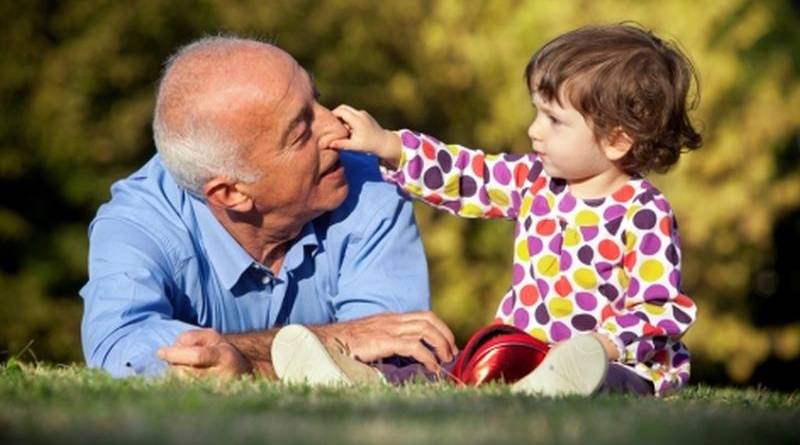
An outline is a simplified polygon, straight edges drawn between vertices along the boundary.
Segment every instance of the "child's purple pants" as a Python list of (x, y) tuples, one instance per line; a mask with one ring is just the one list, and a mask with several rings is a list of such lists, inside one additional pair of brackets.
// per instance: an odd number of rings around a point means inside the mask
[[(415, 361), (398, 357), (394, 357), (374, 365), (384, 376), (389, 383), (395, 385), (401, 385), (407, 382), (419, 379), (430, 381), (446, 380), (452, 371), (455, 360), (442, 366), (444, 371), (437, 374), (429, 371), (421, 364)], [(599, 391), (601, 393), (648, 395), (653, 395), (654, 391), (652, 383), (637, 374), (625, 366), (617, 363), (610, 363), (607, 376)]]

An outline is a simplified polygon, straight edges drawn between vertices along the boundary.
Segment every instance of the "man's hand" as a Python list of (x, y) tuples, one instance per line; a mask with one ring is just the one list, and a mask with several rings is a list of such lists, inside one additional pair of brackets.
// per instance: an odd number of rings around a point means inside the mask
[(351, 321), (321, 326), (309, 326), (321, 339), (336, 338), (346, 345), (355, 358), (367, 363), (397, 355), (414, 358), (432, 372), (438, 372), (440, 363), (452, 362), (458, 351), (452, 332), (438, 317), (431, 312), (385, 313)]
[(178, 336), (174, 345), (158, 349), (158, 357), (170, 364), (170, 371), (180, 376), (213, 376), (225, 378), (235, 377), (252, 372), (252, 364), (229, 342), (213, 329), (201, 329), (187, 331)]

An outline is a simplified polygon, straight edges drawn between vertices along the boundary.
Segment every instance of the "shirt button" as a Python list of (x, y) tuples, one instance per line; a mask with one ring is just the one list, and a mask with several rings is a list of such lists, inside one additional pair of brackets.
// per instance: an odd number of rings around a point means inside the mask
[(263, 276), (261, 280), (263, 285), (264, 284), (268, 284), (271, 280), (271, 279), (268, 274), (267, 276), (266, 274), (264, 275)]

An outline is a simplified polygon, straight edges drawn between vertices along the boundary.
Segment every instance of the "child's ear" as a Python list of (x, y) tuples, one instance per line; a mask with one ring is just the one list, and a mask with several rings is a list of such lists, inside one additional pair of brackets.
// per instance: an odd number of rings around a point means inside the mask
[(247, 194), (240, 190), (240, 184), (232, 181), (224, 177), (215, 177), (206, 182), (203, 188), (204, 195), (208, 203), (213, 206), (228, 210), (245, 213), (250, 211), (254, 205), (253, 199)]
[(620, 127), (616, 127), (609, 135), (603, 145), (603, 149), (608, 159), (612, 161), (617, 161), (626, 155), (633, 145), (633, 139)]

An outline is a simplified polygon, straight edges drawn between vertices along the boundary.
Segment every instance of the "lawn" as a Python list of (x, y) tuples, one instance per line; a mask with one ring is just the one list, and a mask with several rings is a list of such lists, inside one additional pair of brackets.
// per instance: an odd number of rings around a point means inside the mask
[(170, 443), (203, 444), (268, 443), (285, 445), (294, 443), (435, 444), (500, 443), (537, 444), (688, 444), (800, 443), (800, 393), (785, 394), (753, 389), (741, 390), (695, 386), (667, 399), (602, 396), (589, 399), (571, 398), (556, 400), (512, 395), (502, 385), (469, 390), (442, 384), (415, 384), (400, 388), (350, 388), (316, 389), (305, 386), (290, 387), (259, 379), (246, 379), (229, 382), (128, 379), (115, 381), (103, 373), (78, 367), (26, 366), (13, 363), (0, 366), (0, 443)]

